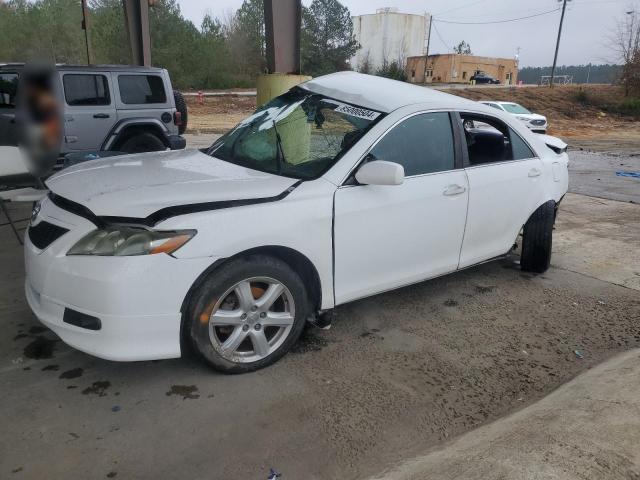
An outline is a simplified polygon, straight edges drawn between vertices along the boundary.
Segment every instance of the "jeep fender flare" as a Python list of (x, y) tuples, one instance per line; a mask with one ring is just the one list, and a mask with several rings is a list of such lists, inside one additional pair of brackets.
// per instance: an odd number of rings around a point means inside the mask
[(168, 148), (170, 145), (169, 132), (167, 128), (160, 120), (153, 118), (137, 118), (133, 119), (123, 119), (115, 124), (107, 136), (100, 149), (103, 151), (110, 150), (116, 145), (134, 128), (138, 129), (142, 127), (151, 131), (157, 135), (165, 144)]

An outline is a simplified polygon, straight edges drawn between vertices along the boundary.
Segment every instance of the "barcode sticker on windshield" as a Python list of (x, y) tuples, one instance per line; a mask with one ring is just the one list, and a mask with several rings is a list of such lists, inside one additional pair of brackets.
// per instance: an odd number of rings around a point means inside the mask
[(369, 120), (373, 120), (377, 118), (381, 113), (361, 108), (351, 106), (347, 105), (341, 105), (335, 109), (335, 112), (342, 113), (356, 117)]

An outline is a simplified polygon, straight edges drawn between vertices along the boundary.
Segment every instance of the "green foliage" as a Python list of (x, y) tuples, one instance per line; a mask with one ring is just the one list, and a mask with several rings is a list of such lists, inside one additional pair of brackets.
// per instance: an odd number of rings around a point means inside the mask
[(617, 111), (622, 114), (631, 116), (640, 117), (640, 98), (636, 98), (630, 97), (632, 98), (625, 98), (620, 104), (617, 108)]
[(314, 76), (322, 75), (328, 73), (350, 69), (348, 61), (355, 53), (359, 46), (353, 34), (353, 24), (349, 10), (337, 0), (313, 0), (309, 7), (303, 7), (302, 15), (303, 19), (301, 44), (302, 68), (304, 73)]
[(589, 98), (587, 93), (583, 88), (579, 88), (575, 95), (575, 99), (580, 103), (584, 104), (588, 103)]
[[(266, 69), (263, 0), (244, 0), (240, 8), (223, 21), (206, 14), (199, 28), (182, 16), (177, 0), (157, 0), (150, 9), (151, 53), (153, 65), (168, 69), (175, 87), (181, 89), (225, 88), (255, 85), (255, 77)], [(0, 0), (0, 62), (28, 62), (39, 61), (76, 64), (85, 64), (87, 60), (84, 32), (81, 27), (82, 13), (80, 0), (10, 0), (4, 3)], [(352, 57), (358, 47), (353, 37), (353, 26), (349, 10), (335, 0), (314, 0), (304, 11), (302, 47), (304, 70), (313, 76), (349, 68), (347, 60)], [(94, 64), (131, 64), (131, 55), (121, 0), (89, 0), (89, 26), (91, 50)]]
[(375, 72), (376, 75), (396, 80), (403, 81), (407, 81), (406, 73), (401, 63), (397, 61), (393, 61), (384, 65)]
[(459, 42), (461, 43), (455, 47), (454, 48), (454, 53), (459, 54), (472, 55), (470, 44), (463, 40), (463, 41)]

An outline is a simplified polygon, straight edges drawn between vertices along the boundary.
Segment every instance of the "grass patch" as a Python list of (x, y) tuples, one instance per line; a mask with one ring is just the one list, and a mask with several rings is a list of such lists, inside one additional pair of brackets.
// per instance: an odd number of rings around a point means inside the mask
[(626, 98), (619, 104), (618, 109), (619, 112), (624, 115), (636, 116), (640, 116), (640, 98)]
[(584, 104), (588, 103), (589, 97), (586, 91), (582, 88), (581, 88), (576, 92), (575, 97), (576, 101), (577, 101), (582, 104)]

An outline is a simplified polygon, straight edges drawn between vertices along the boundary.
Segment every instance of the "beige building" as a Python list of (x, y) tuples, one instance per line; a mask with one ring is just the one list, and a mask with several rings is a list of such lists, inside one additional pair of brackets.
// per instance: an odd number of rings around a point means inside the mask
[(458, 54), (444, 54), (442, 55), (416, 56), (407, 58), (406, 71), (408, 81), (412, 83), (471, 83), (470, 79), (476, 72), (481, 71), (499, 80), (503, 84), (517, 84), (518, 64), (516, 59), (486, 57)]

